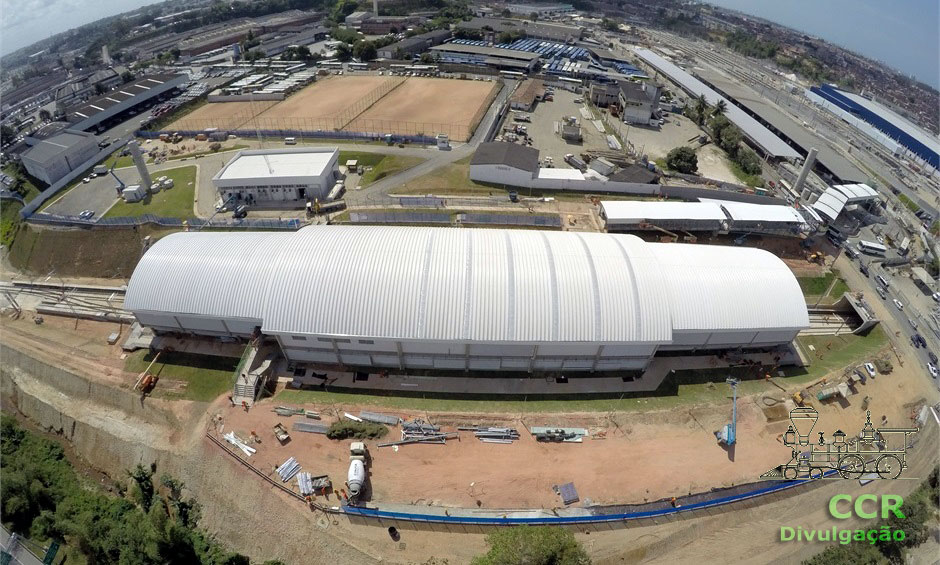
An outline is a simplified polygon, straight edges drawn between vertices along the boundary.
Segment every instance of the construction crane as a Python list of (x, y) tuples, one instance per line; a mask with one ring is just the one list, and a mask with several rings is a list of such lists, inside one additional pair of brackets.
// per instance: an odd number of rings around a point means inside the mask
[(738, 379), (731, 378), (729, 377), (726, 381), (731, 387), (733, 395), (733, 409), (731, 422), (715, 433), (717, 439), (720, 444), (731, 446), (736, 444), (736, 388), (739, 382)]
[(114, 173), (114, 169), (117, 163), (117, 159), (115, 159), (110, 168), (108, 172), (118, 183), (115, 188), (119, 197), (122, 195), (123, 191), (126, 187), (125, 183)]

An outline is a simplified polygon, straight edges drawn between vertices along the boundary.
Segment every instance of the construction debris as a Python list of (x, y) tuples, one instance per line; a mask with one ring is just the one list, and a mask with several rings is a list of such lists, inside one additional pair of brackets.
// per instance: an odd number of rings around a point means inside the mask
[(326, 434), (330, 426), (323, 424), (318, 424), (301, 421), (295, 421), (292, 425), (292, 430), (299, 432)]
[(300, 471), (301, 467), (299, 463), (294, 457), (291, 457), (281, 465), (277, 467), (277, 473), (283, 482), (287, 482), (292, 478)]
[(530, 431), (537, 441), (550, 442), (566, 442), (581, 443), (584, 436), (588, 436), (588, 430), (581, 428), (566, 428), (532, 427)]
[(294, 408), (283, 406), (277, 406), (272, 410), (280, 416), (285, 417), (290, 417), (296, 415), (301, 415), (305, 413), (305, 410), (301, 408)]
[(477, 438), (486, 443), (512, 443), (512, 441), (519, 439), (520, 436), (517, 430), (513, 428), (491, 427), (458, 427), (458, 431), (472, 431)]
[(368, 412), (366, 411), (360, 411), (359, 417), (365, 421), (393, 426), (399, 425), (402, 421), (402, 419), (398, 417), (385, 414)]
[(297, 480), (300, 494), (304, 496), (309, 496), (317, 493), (321, 493), (325, 492), (332, 487), (331, 481), (327, 475), (312, 477), (310, 473), (306, 472), (301, 472), (297, 474)]
[(410, 422), (402, 422), (402, 426), (403, 432), (429, 434), (441, 431), (439, 426), (434, 426), (420, 419), (416, 419)]
[(573, 483), (569, 482), (559, 486), (557, 485), (553, 486), (553, 491), (561, 496), (564, 505), (569, 505), (579, 500), (579, 496)]
[(248, 444), (236, 436), (234, 432), (230, 431), (229, 433), (224, 435), (223, 438), (228, 442), (238, 448), (245, 453), (245, 455), (249, 457), (253, 454), (256, 453), (256, 449), (253, 448), (247, 445)]
[[(386, 447), (411, 444), (422, 443), (445, 444), (447, 439), (456, 439), (459, 435), (455, 432), (450, 432), (446, 433), (440, 433), (428, 435), (418, 435), (406, 438), (404, 436), (401, 441), (396, 441), (377, 444), (377, 447)], [(405, 431), (401, 434), (405, 436)]]

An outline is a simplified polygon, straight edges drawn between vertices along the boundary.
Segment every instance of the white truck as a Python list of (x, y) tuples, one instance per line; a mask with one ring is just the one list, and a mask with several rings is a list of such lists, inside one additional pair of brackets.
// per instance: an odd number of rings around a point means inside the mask
[(350, 500), (354, 500), (359, 496), (362, 491), (366, 476), (365, 467), (368, 454), (364, 442), (353, 442), (350, 446), (350, 464), (347, 477), (347, 486), (349, 490), (349, 494)]

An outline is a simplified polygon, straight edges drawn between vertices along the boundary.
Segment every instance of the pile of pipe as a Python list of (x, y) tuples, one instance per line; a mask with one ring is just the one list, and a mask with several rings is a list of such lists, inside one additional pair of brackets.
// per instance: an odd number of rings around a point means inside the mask
[(223, 437), (226, 441), (238, 448), (243, 452), (249, 457), (256, 452), (256, 449), (249, 446), (242, 440), (231, 431)]
[(291, 457), (277, 468), (277, 473), (283, 482), (287, 482), (292, 478), (300, 471), (301, 467), (299, 463), (294, 457)]
[(476, 437), (485, 443), (491, 443), (510, 444), (521, 437), (515, 428), (489, 427), (459, 427), (458, 431), (472, 431)]
[(378, 444), (378, 447), (384, 447), (417, 443), (445, 444), (447, 439), (453, 439), (457, 437), (457, 434), (453, 432), (441, 432), (440, 427), (429, 424), (419, 419), (409, 422), (402, 422), (401, 441)]
[(314, 491), (313, 485), (312, 478), (311, 474), (307, 472), (301, 472), (297, 474), (297, 481), (298, 485), (301, 495), (306, 496), (312, 495)]

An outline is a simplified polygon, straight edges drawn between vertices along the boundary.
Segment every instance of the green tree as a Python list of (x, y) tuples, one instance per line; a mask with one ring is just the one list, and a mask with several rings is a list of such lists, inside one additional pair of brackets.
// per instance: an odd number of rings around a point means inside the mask
[(52, 115), (49, 111), (44, 108), (39, 110), (39, 116), (40, 120), (51, 120), (52, 116)]
[(352, 47), (345, 43), (342, 43), (337, 46), (335, 53), (336, 53), (336, 58), (340, 61), (349, 61), (352, 57)]
[(0, 125), (0, 144), (5, 145), (15, 139), (17, 134), (16, 130), (8, 124)]
[(708, 104), (703, 94), (695, 99), (693, 106), (694, 110), (694, 118), (697, 124), (700, 126), (704, 123), (708, 108)]
[(539, 17), (537, 12), (531, 12), (529, 15), (529, 20), (533, 21), (533, 22), (537, 21)]
[(512, 14), (510, 10), (506, 8), (501, 11), (501, 16), (504, 18), (510, 18)]
[(878, 542), (877, 547), (892, 563), (905, 563), (905, 549), (917, 547), (926, 541), (929, 535), (929, 529), (927, 523), (931, 518), (931, 511), (923, 496), (916, 496), (906, 498), (902, 507), (902, 512), (906, 517), (900, 518), (893, 514), (885, 521), (892, 531), (901, 530), (905, 531), (905, 539), (901, 541), (894, 541)]
[(354, 57), (364, 62), (374, 60), (377, 56), (377, 49), (375, 44), (371, 41), (359, 41), (353, 46), (352, 53)]
[(613, 32), (618, 32), (620, 28), (619, 27), (619, 22), (613, 19), (605, 18), (601, 22), (603, 28), (608, 31)]
[(490, 550), (486, 554), (474, 558), (472, 565), (590, 565), (590, 559), (585, 551), (577, 541), (571, 531), (557, 527), (541, 526), (537, 527), (525, 526), (519, 526), (499, 529), (485, 537)]
[(132, 81), (135, 79), (135, 75), (131, 72), (127, 70), (126, 70), (121, 73), (121, 79), (123, 83), (127, 83)]
[(686, 146), (682, 146), (673, 149), (667, 154), (666, 161), (667, 167), (678, 172), (687, 174), (694, 173), (697, 169), (697, 156), (692, 148)]
[(420, 58), (420, 62), (423, 64), (434, 64), (436, 61), (434, 57), (434, 56), (429, 53), (423, 53)]
[(721, 130), (719, 144), (723, 150), (727, 152), (732, 158), (736, 156), (740, 144), (743, 139), (743, 135), (738, 127), (732, 124)]
[(887, 559), (872, 545), (860, 542), (843, 545), (831, 546), (811, 559), (803, 561), (801, 565), (884, 565), (888, 563)]
[(737, 163), (745, 173), (752, 175), (759, 175), (762, 171), (761, 161), (757, 154), (751, 149), (747, 147), (742, 147), (737, 151), (736, 160)]
[(711, 114), (714, 116), (723, 116), (727, 109), (727, 103), (723, 99), (719, 99), (718, 101), (712, 110)]

